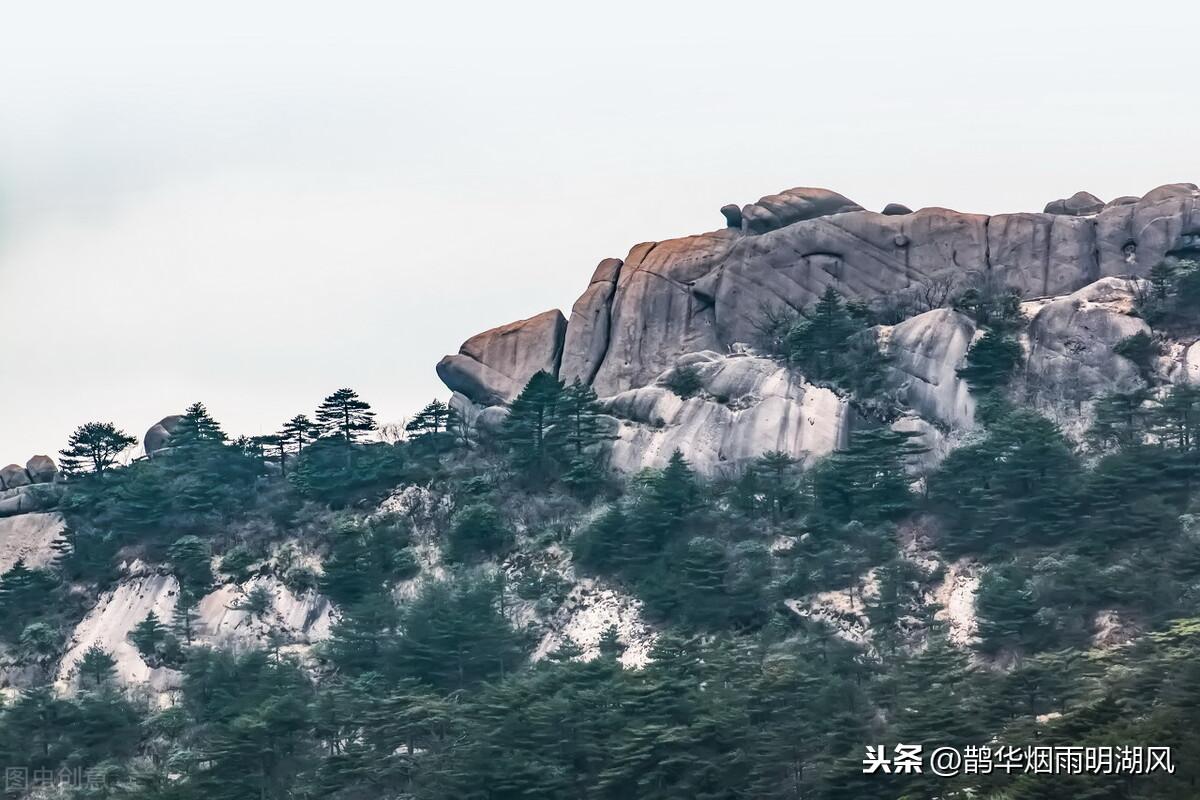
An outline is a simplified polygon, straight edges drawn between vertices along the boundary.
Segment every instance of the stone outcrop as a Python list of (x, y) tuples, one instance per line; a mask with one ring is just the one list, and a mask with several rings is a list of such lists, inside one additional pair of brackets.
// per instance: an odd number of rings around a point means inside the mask
[(12, 516), (51, 509), (57, 503), (60, 488), (54, 485), (59, 477), (59, 471), (52, 458), (45, 455), (36, 455), (29, 459), (24, 467), (17, 464), (10, 464), (0, 470), (0, 517)]
[(1025, 372), (1029, 388), (1045, 401), (1056, 404), (1078, 403), (1110, 391), (1129, 391), (1143, 384), (1143, 378), (1133, 362), (1113, 352), (1113, 347), (1122, 340), (1137, 333), (1151, 333), (1144, 320), (1128, 315), (1133, 306), (1136, 284), (1124, 279), (1106, 278), (1071, 294), (1040, 305), (1032, 314), (1027, 330), (1026, 348), (1028, 355)]
[(755, 203), (744, 206), (741, 211), (742, 229), (748, 233), (762, 233), (780, 228), (802, 221), (835, 214), (862, 210), (860, 206), (842, 195), (825, 189), (800, 187), (787, 190), (778, 194), (765, 196)]
[(623, 263), (621, 259), (604, 259), (597, 267), (586, 291), (574, 304), (566, 331), (559, 377), (567, 384), (579, 379), (582, 383), (591, 383), (607, 349), (611, 320), (610, 313), (611, 303)]
[(527, 319), (495, 328), (472, 337), (463, 344), (458, 354), (446, 356), (437, 366), (437, 372), (442, 381), (454, 391), (460, 392), (482, 406), (512, 401), (536, 371), (547, 371), (557, 376), (567, 327), (566, 319), (555, 309)]
[(1086, 216), (1095, 214), (1102, 210), (1106, 204), (1095, 196), (1085, 191), (1080, 191), (1068, 198), (1055, 200), (1047, 204), (1044, 210), (1047, 214), (1078, 216)]
[(33, 481), (25, 468), (17, 464), (10, 464), (0, 469), (0, 488), (9, 489), (14, 489), (30, 485)]
[(157, 422), (146, 431), (143, 440), (143, 446), (145, 454), (151, 457), (156, 453), (167, 448), (171, 435), (182, 418), (182, 415), (170, 415)]
[[(724, 206), (724, 229), (633, 247), (625, 258), (601, 261), (565, 325), (556, 311), (477, 335), (437, 366), (439, 375), (480, 422), (499, 423), (507, 403), (536, 369), (548, 369), (565, 381), (588, 381), (622, 423), (612, 449), (613, 464), (625, 470), (660, 462), (676, 444), (713, 465), (749, 454), (739, 441), (767, 447), (765, 433), (745, 434), (749, 408), (731, 408), (711, 386), (689, 401), (673, 396), (661, 381), (684, 359), (698, 357), (705, 376), (727, 361), (738, 343), (756, 343), (766, 311), (794, 313), (810, 307), (827, 288), (884, 310), (899, 297), (922, 297), (970, 287), (1010, 287), (1028, 300), (1027, 377), (1041, 383), (1037, 391), (1086, 391), (1131, 385), (1139, 380), (1136, 367), (1110, 351), (1115, 342), (1144, 328), (1121, 304), (1098, 298), (1167, 259), (1200, 256), (1200, 190), (1190, 183), (1164, 185), (1139, 198), (1121, 197), (1106, 203), (1084, 191), (1048, 205), (1046, 212), (978, 215), (937, 208), (910, 209), (893, 203), (877, 214), (832, 191), (802, 188), (771, 195), (743, 207)], [(893, 387), (923, 423), (960, 430), (973, 424), (973, 401), (956, 374), (975, 331), (967, 318), (944, 309), (908, 319), (885, 332), (891, 346)], [(759, 378), (765, 387), (751, 392), (765, 409), (805, 402), (781, 383)], [(791, 442), (789, 446), (808, 452), (808, 443)], [(814, 386), (799, 394), (817, 398)]]
[(904, 321), (885, 332), (887, 353), (890, 357), (889, 372), (905, 403), (925, 419), (950, 428), (969, 428), (973, 426), (975, 402), (965, 381), (958, 377), (957, 370), (965, 364), (965, 357), (975, 336), (976, 327), (971, 318), (949, 309), (935, 309)]
[(52, 458), (46, 455), (35, 455), (27, 461), (25, 469), (33, 484), (52, 483), (57, 477), (59, 470)]
[[(803, 459), (822, 455), (845, 443), (853, 415), (848, 403), (831, 390), (811, 385), (775, 361), (747, 354), (721, 355), (710, 351), (688, 355), (647, 386), (620, 393), (603, 401), (606, 410), (621, 422), (611, 447), (610, 466), (624, 472), (663, 466), (676, 449), (703, 472), (715, 472), (773, 450), (784, 451)], [(703, 389), (695, 396), (684, 399), (667, 387), (676, 370), (685, 367), (695, 370)]]
[(881, 213), (886, 216), (899, 216), (913, 213), (913, 210), (904, 204), (894, 203), (889, 203), (883, 208)]
[[(241, 584), (222, 584), (199, 601), (194, 626), (195, 639), (200, 644), (238, 649), (265, 643), (269, 631), (281, 632), (292, 646), (302, 648), (328, 637), (332, 623), (332, 607), (326, 598), (310, 590), (297, 595), (274, 577), (260, 576)], [(128, 575), (113, 590), (106, 592), (73, 631), (67, 651), (59, 664), (56, 683), (62, 691), (70, 691), (79, 660), (89, 647), (99, 644), (115, 658), (118, 679), (126, 685), (144, 684), (161, 693), (178, 687), (178, 672), (146, 663), (128, 636), (152, 611), (168, 625), (178, 598), (178, 583), (172, 575), (147, 571), (143, 565), (135, 564)], [(270, 607), (260, 618), (241, 607), (246, 595), (257, 587), (265, 588), (271, 599)]]
[(0, 517), (4, 517), (49, 510), (56, 506), (61, 494), (61, 486), (53, 484), (30, 484), (0, 491)]

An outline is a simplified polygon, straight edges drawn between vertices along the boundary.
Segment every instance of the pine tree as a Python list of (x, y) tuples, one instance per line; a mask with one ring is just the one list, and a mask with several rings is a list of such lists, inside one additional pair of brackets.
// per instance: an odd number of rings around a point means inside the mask
[(90, 681), (93, 688), (97, 688), (113, 680), (116, 674), (116, 662), (109, 652), (105, 650), (96, 643), (84, 652), (78, 664), (81, 682)]
[(836, 380), (842, 376), (847, 342), (858, 328), (846, 310), (838, 293), (830, 285), (824, 292), (805, 319), (801, 320), (788, 332), (785, 343), (790, 359), (813, 380)]
[(100, 475), (115, 463), (118, 456), (126, 449), (136, 444), (136, 439), (118, 428), (112, 423), (89, 422), (77, 428), (69, 438), (67, 448), (60, 451), (62, 470), (70, 476), (90, 472)]
[(1095, 420), (1088, 434), (1089, 440), (1101, 449), (1134, 445), (1143, 441), (1151, 420), (1151, 410), (1147, 405), (1150, 395), (1149, 390), (1143, 388), (1127, 392), (1112, 392), (1104, 395), (1097, 399), (1094, 408)]
[(1004, 386), (1023, 357), (1022, 349), (1014, 338), (1000, 331), (988, 330), (984, 335), (973, 343), (967, 353), (965, 366), (957, 371), (958, 376), (967, 382), (972, 392), (981, 395), (996, 391)]
[(755, 485), (760, 488), (771, 517), (775, 522), (796, 512), (800, 491), (796, 477), (796, 473), (798, 461), (782, 451), (772, 451), (764, 454), (755, 461), (750, 469), (756, 478)]
[(419, 438), (429, 435), (434, 435), (449, 430), (452, 409), (440, 400), (435, 399), (428, 404), (405, 425), (405, 431), (414, 438)]
[(130, 634), (130, 638), (141, 655), (145, 658), (152, 658), (156, 656), (159, 646), (164, 640), (168, 632), (166, 628), (162, 625), (156, 613), (152, 610), (133, 630)]
[(575, 536), (572, 542), (572, 549), (575, 558), (579, 563), (598, 570), (607, 570), (616, 568), (627, 552), (631, 523), (620, 503), (611, 506)]
[(10, 569), (0, 576), (0, 615), (6, 622), (5, 627), (14, 634), (22, 629), (27, 622), (45, 612), (48, 599), (55, 586), (53, 578), (42, 569), (29, 569), (23, 559), (19, 558)]
[(619, 659), (625, 650), (624, 645), (621, 644), (619, 630), (615, 624), (610, 623), (602, 632), (598, 642), (598, 648), (601, 656), (610, 659)]
[(577, 380), (563, 390), (555, 409), (557, 425), (562, 427), (562, 442), (568, 467), (563, 476), (564, 483), (573, 490), (581, 494), (589, 494), (596, 489), (602, 479), (600, 444), (613, 437), (608, 433), (602, 417), (603, 412), (592, 387)]
[(501, 429), (501, 439), (510, 451), (515, 466), (531, 479), (540, 481), (548, 478), (553, 472), (555, 462), (561, 451), (563, 429), (556, 425), (557, 409), (563, 390), (562, 383), (545, 371), (539, 371), (532, 376), (522, 391), (513, 401)]
[(645, 557), (659, 552), (671, 536), (682, 529), (686, 520), (696, 509), (700, 502), (699, 488), (694, 472), (680, 451), (675, 450), (662, 471), (652, 477), (638, 505), (639, 518), (635, 528), (645, 531), (641, 541), (635, 544), (635, 549), (643, 551), (634, 555)]
[(581, 456), (588, 450), (612, 437), (607, 432), (602, 419), (603, 413), (595, 392), (590, 385), (582, 383), (578, 379), (562, 390), (555, 405), (555, 422), (563, 426), (562, 443), (573, 456)]
[(287, 450), (288, 440), (281, 434), (255, 436), (250, 440), (256, 452), (257, 457), (278, 463), (281, 475), (287, 476)]
[(477, 503), (466, 507), (455, 515), (446, 545), (446, 558), (453, 562), (463, 562), (483, 556), (494, 555), (503, 551), (511, 542), (512, 536), (497, 510), (492, 505), (485, 503)]
[(1152, 369), (1154, 360), (1161, 354), (1161, 346), (1158, 340), (1152, 335), (1144, 331), (1140, 331), (1123, 339), (1113, 346), (1113, 352), (1132, 361), (1138, 368), (1143, 377), (1148, 377)]
[(172, 623), (173, 633), (190, 646), (193, 642), (195, 630), (195, 625), (198, 615), (197, 607), (198, 603), (198, 597), (190, 588), (181, 583), (174, 610)]
[(169, 442), (171, 449), (180, 451), (221, 444), (227, 441), (227, 436), (202, 403), (196, 402), (187, 408), (171, 434)]
[(278, 435), (284, 442), (286, 448), (298, 456), (302, 454), (305, 446), (316, 440), (320, 434), (319, 429), (306, 415), (301, 414), (294, 417), (286, 422)]
[(810, 471), (809, 480), (813, 497), (814, 509), (819, 517), (836, 522), (858, 521), (867, 524), (897, 519), (911, 508), (912, 499), (906, 467), (908, 460), (924, 451), (913, 440), (918, 434), (883, 427), (854, 432), (847, 448), (827, 456)]
[(1036, 648), (1043, 642), (1042, 625), (1038, 616), (1039, 606), (1033, 598), (1025, 571), (1017, 564), (987, 568), (981, 577), (977, 598), (978, 628), (981, 641), (979, 646), (986, 652), (995, 652), (1003, 647)]
[(356, 392), (348, 388), (343, 388), (326, 397), (316, 411), (316, 423), (323, 436), (338, 439), (350, 445), (356, 442), (366, 433), (376, 429), (375, 416), (369, 404), (361, 400)]
[(1200, 388), (1192, 384), (1175, 384), (1151, 411), (1152, 430), (1159, 439), (1180, 451), (1189, 453), (1200, 450)]
[(954, 450), (929, 478), (929, 496), (949, 524), (948, 547), (959, 552), (1009, 546), (1014, 543), (1052, 540), (1074, 529), (1081, 472), (1078, 458), (1056, 425), (1034, 412), (1020, 409), (995, 420), (983, 441)]
[(175, 574), (181, 586), (195, 592), (203, 593), (211, 586), (213, 579), (210, 550), (204, 541), (195, 536), (185, 536), (176, 540), (167, 550)]
[(698, 536), (689, 540), (679, 567), (677, 607), (681, 610), (683, 618), (694, 624), (704, 627), (721, 628), (730, 610), (725, 588), (726, 577), (730, 567), (725, 547), (712, 537)]

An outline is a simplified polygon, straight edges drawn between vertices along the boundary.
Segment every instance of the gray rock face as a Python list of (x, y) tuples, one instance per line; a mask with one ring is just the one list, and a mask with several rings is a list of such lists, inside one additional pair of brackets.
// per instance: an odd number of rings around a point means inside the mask
[(616, 441), (612, 442), (609, 463), (615, 469), (629, 473), (648, 467), (662, 467), (677, 449), (701, 472), (711, 474), (775, 449), (805, 460), (822, 455), (845, 443), (854, 417), (848, 403), (829, 389), (813, 386), (772, 360), (748, 355), (723, 356), (712, 352), (700, 352), (681, 357), (677, 366), (694, 366), (703, 388), (700, 394), (685, 400), (664, 386), (677, 368), (668, 369), (651, 385), (622, 392), (604, 401), (605, 409), (620, 421)]
[(1084, 190), (1076, 193), (1069, 198), (1056, 200), (1047, 204), (1044, 211), (1049, 214), (1076, 216), (1085, 216), (1097, 213), (1105, 207), (1105, 202)]
[(153, 454), (166, 448), (172, 433), (182, 418), (182, 415), (172, 415), (164, 418), (147, 430), (143, 439), (144, 452), (148, 456), (153, 456)]
[(437, 366), (437, 372), (442, 381), (454, 391), (460, 392), (482, 406), (509, 402), (520, 392), (533, 374), (542, 370), (558, 375), (567, 323), (561, 312), (555, 309), (528, 319), (495, 328), (468, 339), (462, 346), (458, 354), (446, 356)]
[(459, 413), (470, 431), (475, 433), (482, 432), (494, 433), (499, 431), (504, 420), (508, 415), (508, 407), (500, 405), (484, 407), (476, 404), (462, 393), (454, 392), (449, 402), (450, 407)]
[(882, 213), (886, 216), (899, 216), (913, 213), (912, 209), (902, 204), (892, 202), (894, 203), (889, 203), (882, 209)]
[(1155, 189), (1134, 204), (1109, 206), (1092, 217), (1041, 214), (971, 215), (932, 207), (899, 217), (854, 210), (805, 219), (754, 235), (749, 221), (740, 233), (730, 229), (635, 247), (627, 258), (611, 301), (604, 355), (593, 382), (598, 394), (607, 395), (645, 384), (682, 354), (707, 349), (723, 351), (735, 341), (754, 341), (764, 305), (799, 309), (811, 305), (829, 285), (845, 296), (869, 301), (938, 283), (985, 279), (1013, 286), (1026, 298), (1066, 294), (1105, 276), (1142, 275), (1172, 252), (1200, 246), (1200, 193), (1183, 183)]
[(55, 480), (58, 474), (58, 469), (53, 459), (46, 455), (34, 455), (26, 464), (26, 470), (31, 479), (34, 483), (49, 483)]
[(889, 371), (905, 402), (923, 418), (951, 428), (969, 429), (974, 425), (975, 402), (965, 381), (958, 377), (957, 369), (965, 364), (965, 357), (975, 336), (975, 324), (971, 319), (950, 309), (935, 309), (907, 320), (893, 327), (887, 335), (887, 351), (890, 357)]
[(1113, 353), (1113, 347), (1126, 337), (1151, 330), (1144, 321), (1127, 315), (1133, 306), (1134, 290), (1130, 280), (1106, 278), (1069, 295), (1045, 304), (1033, 314), (1028, 327), (1026, 376), (1031, 388), (1042, 400), (1061, 404), (1076, 403), (1109, 391), (1128, 391), (1144, 384), (1138, 369), (1130, 360)]
[(576, 380), (586, 383), (591, 382), (604, 356), (608, 340), (611, 320), (610, 313), (611, 303), (623, 263), (620, 259), (609, 258), (601, 261), (594, 273), (588, 288), (573, 306), (565, 336), (559, 378), (569, 384)]
[(63, 518), (58, 513), (25, 513), (19, 516), (0, 517), (0, 573), (8, 571), (20, 559), (30, 568), (43, 567), (52, 562), (57, 552), (51, 546), (60, 536), (65, 526)]
[(713, 300), (697, 283), (701, 278), (714, 275), (734, 244), (746, 238), (739, 231), (725, 230), (658, 243), (637, 244), (625, 259), (610, 302), (608, 331), (602, 346), (604, 353), (593, 380), (593, 387), (599, 395), (610, 395), (631, 387), (643, 385), (673, 364), (675, 358), (686, 353), (715, 348), (717, 343), (712, 307)]
[(11, 489), (30, 485), (32, 482), (29, 475), (24, 468), (17, 464), (10, 464), (0, 469), (0, 488)]
[(11, 516), (52, 509), (57, 505), (61, 495), (61, 487), (51, 484), (29, 484), (8, 489), (0, 490), (0, 517)]
[(773, 195), (765, 196), (755, 203), (743, 207), (741, 214), (743, 230), (749, 233), (761, 233), (780, 228), (801, 221), (845, 212), (862, 210), (860, 206), (836, 192), (818, 188), (798, 187)]

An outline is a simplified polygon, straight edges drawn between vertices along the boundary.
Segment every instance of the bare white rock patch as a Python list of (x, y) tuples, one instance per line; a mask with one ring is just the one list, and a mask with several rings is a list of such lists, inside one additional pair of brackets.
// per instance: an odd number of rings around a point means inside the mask
[(569, 639), (583, 650), (582, 659), (586, 661), (599, 657), (599, 642), (605, 630), (611, 625), (616, 625), (619, 642), (625, 647), (620, 659), (623, 666), (633, 668), (644, 666), (650, 660), (649, 654), (658, 635), (643, 621), (641, 601), (591, 578), (581, 578), (571, 590), (563, 604), (550, 622), (552, 628), (542, 639), (532, 657), (535, 662), (544, 659)]

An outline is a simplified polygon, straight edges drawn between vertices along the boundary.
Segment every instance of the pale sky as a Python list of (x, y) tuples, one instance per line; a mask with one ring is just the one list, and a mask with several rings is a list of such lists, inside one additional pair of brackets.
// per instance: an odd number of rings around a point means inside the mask
[(1171, 182), (1200, 180), (1200, 64), (1184, 33), (1200, 28), (1200, 3), (995, 3), (607, 2), (590, 5), (561, 2), (73, 2), (8, 3), (0, 27), (0, 465), (59, 450), (76, 424), (110, 420), (139, 437), (156, 420), (201, 399), (231, 433), (265, 434), (341, 386), (355, 387), (385, 421), (402, 418), (445, 391), (434, 375), (434, 363), (475, 332), (557, 306), (567, 312), (601, 258), (625, 255), (632, 244), (722, 227), (718, 208), (794, 186), (828, 186), (876, 210), (890, 201), (982, 212), (1040, 210), (1047, 201), (1085, 188), (1105, 199)]

